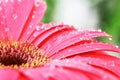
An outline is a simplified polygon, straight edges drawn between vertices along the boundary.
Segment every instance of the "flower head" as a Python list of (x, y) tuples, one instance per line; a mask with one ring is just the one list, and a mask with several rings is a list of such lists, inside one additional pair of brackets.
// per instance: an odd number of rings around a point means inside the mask
[(110, 44), (103, 42), (96, 41), (96, 40), (92, 38), (104, 36), (111, 38), (111, 36), (99, 30), (90, 30), (80, 31), (71, 26), (63, 24), (54, 24), (56, 23), (44, 24), (38, 21), (42, 19), (46, 9), (46, 5), (45, 3), (38, 0), (34, 1), (35, 0), (1, 0), (0, 3), (0, 79), (3, 80), (91, 80), (117, 80), (120, 78), (119, 63), (120, 59), (114, 56), (110, 55), (106, 52), (104, 51), (109, 51), (120, 52), (120, 49)]

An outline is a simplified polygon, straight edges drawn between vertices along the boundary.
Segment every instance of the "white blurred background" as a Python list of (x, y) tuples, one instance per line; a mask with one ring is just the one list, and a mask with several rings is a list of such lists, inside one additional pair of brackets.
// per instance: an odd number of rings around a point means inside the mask
[(56, 9), (54, 15), (54, 19), (53, 17), (54, 22), (60, 23), (63, 22), (66, 24), (74, 25), (76, 28), (88, 29), (92, 29), (96, 27), (97, 27), (98, 22), (98, 18), (97, 11), (95, 9), (91, 8), (90, 1), (88, 0), (58, 0), (57, 2)]

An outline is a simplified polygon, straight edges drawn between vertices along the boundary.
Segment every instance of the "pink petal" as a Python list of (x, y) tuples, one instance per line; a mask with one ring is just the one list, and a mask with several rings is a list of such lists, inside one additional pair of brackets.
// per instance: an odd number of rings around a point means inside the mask
[[(100, 57), (101, 58), (97, 58), (94, 56), (90, 57), (92, 54), (91, 52), (91, 55), (89, 53), (85, 53), (88, 54), (88, 58), (86, 54), (86, 59), (84, 56), (80, 57), (74, 57), (66, 59), (60, 60), (53, 60), (52, 62), (45, 64), (45, 65), (38, 68), (30, 69), (32, 68), (27, 69), (23, 69), (23, 73), (35, 80), (41, 79), (42, 80), (119, 80), (120, 77), (118, 72), (120, 71), (114, 71), (116, 70), (120, 70), (118, 69), (119, 68), (115, 69), (116, 67), (117, 66), (112, 66), (109, 68), (106, 66), (100, 66), (103, 64), (108, 64), (109, 67), (109, 63), (108, 61), (112, 60), (116, 61), (115, 60), (119, 62), (120, 59), (116, 58), (117, 57), (110, 56), (106, 54), (101, 52), (101, 53)], [(96, 56), (97, 56), (99, 57), (99, 55), (100, 53), (97, 53), (96, 52)], [(94, 63), (101, 64), (99, 65), (94, 65)], [(107, 59), (104, 60), (105, 56)], [(35, 74), (37, 75), (34, 75)]]
[(101, 51), (94, 51), (90, 52), (87, 52), (83, 54), (79, 54), (79, 56), (85, 57), (89, 57), (89, 56), (94, 58), (98, 58), (106, 61), (110, 61), (113, 60), (119, 63), (119, 61), (120, 59), (116, 57), (111, 55), (108, 53)]
[[(84, 61), (87, 59), (81, 57), (77, 57), (77, 58), (66, 59), (62, 60), (56, 60), (52, 62), (47, 64), (47, 66), (51, 66), (49, 65), (54, 66), (56, 66), (52, 68), (54, 69), (55, 68), (56, 70), (56, 67), (61, 69), (61, 68), (65, 70), (65, 71), (68, 70), (69, 71), (68, 75), (75, 75), (73, 74), (78, 75), (80, 75), (81, 78), (81, 73), (86, 76), (92, 80), (100, 80), (98, 79), (103, 80), (118, 80), (119, 79), (119, 75), (117, 75), (113, 72), (112, 72), (108, 69), (104, 69), (104, 67), (99, 67), (101, 68), (91, 66), (91, 65), (85, 63), (88, 63)], [(78, 80), (80, 80), (79, 78)], [(95, 60), (94, 61), (95, 63)]]
[(30, 78), (21, 72), (13, 69), (0, 69), (0, 80), (31, 80), (31, 78)]
[[(68, 36), (72, 35), (77, 31), (73, 30), (64, 30), (62, 31), (61, 31), (49, 37), (46, 41), (41, 47), (41, 49), (43, 49), (46, 53), (48, 56), (52, 55), (51, 53), (50, 55), (48, 51), (54, 48), (55, 48), (56, 45), (56, 47), (60, 45), (57, 44), (61, 43), (62, 45), (62, 41), (68, 37)], [(69, 44), (68, 43), (68, 45), (69, 45)]]
[(2, 2), (0, 4), (1, 9), (0, 12), (0, 24), (1, 28), (0, 29), (0, 33), (2, 36), (0, 38), (1, 39), (5, 38), (3, 37), (4, 35), (6, 39), (10, 39), (17, 40), (21, 33), (21, 32), (23, 29), (26, 22), (33, 7), (33, 2), (34, 4), (33, 0), (20, 0), (22, 1), (16, 0), (13, 1), (11, 0), (6, 1), (8, 0), (2, 0)]
[[(68, 33), (69, 32), (65, 33), (64, 33), (63, 37), (62, 35), (61, 37), (62, 33), (58, 35), (56, 34), (55, 34), (46, 41), (46, 42), (41, 48), (46, 51), (47, 54), (48, 52), (48, 56), (52, 55), (60, 50), (61, 50), (69, 46), (79, 42), (83, 40), (88, 40), (92, 38), (103, 36), (105, 36), (112, 37), (110, 36), (104, 32), (102, 32), (97, 30), (91, 31), (85, 30), (87, 31), (79, 31), (81, 32), (77, 31), (73, 31), (72, 33), (72, 31)], [(51, 46), (47, 46), (50, 45), (51, 44)], [(55, 39), (54, 41), (52, 40)], [(50, 53), (52, 54), (49, 54)]]
[(46, 78), (40, 74), (45, 73), (43, 72), (41, 73), (40, 71), (41, 67), (40, 69), (36, 68), (27, 68), (25, 69), (21, 69), (21, 73), (22, 72), (31, 78), (31, 80), (46, 80)]
[[(69, 71), (65, 69), (62, 68), (64, 67), (59, 66), (61, 67), (57, 66), (53, 66), (47, 65), (49, 66), (45, 66), (40, 68), (33, 69), (35, 70), (29, 69), (24, 71), (24, 73), (28, 76), (32, 77), (34, 80), (39, 80), (37, 79), (44, 80), (89, 80), (89, 77), (88, 77), (82, 73), (81, 72), (77, 72)], [(34, 76), (33, 74), (36, 74), (37, 72), (37, 77), (36, 75)]]
[[(26, 41), (30, 36), (33, 33), (33, 31), (38, 30), (39, 29), (39, 24), (38, 23), (39, 23), (43, 16), (43, 17), (46, 10), (46, 5), (45, 2), (42, 1), (42, 2), (40, 1), (39, 2), (38, 1), (34, 5), (28, 19), (27, 19), (26, 24), (24, 25), (24, 28), (23, 31), (21, 33), (20, 37), (19, 37), (19, 40), (21, 40), (21, 41)], [(38, 25), (37, 24), (38, 24)], [(41, 24), (40, 25), (41, 25)]]
[(51, 23), (49, 24), (39, 24), (37, 25), (35, 30), (34, 30), (28, 38), (27, 41), (32, 43), (36, 38), (37, 37), (43, 34), (49, 30), (50, 30), (56, 27), (57, 25), (58, 24)]
[(89, 42), (91, 43), (87, 43), (81, 44), (81, 43), (73, 45), (74, 46), (70, 46), (60, 51), (59, 51), (51, 56), (49, 57), (56, 59), (64, 58), (68, 56), (74, 55), (86, 52), (95, 51), (100, 50), (104, 50), (111, 51), (120, 52), (120, 49), (119, 49), (114, 46), (110, 44), (99, 42)]
[[(67, 80), (71, 78), (65, 74), (65, 70), (61, 71), (58, 70), (58, 69), (52, 69), (52, 67), (42, 67), (42, 68), (37, 68), (35, 69), (34, 70), (32, 69), (30, 70), (30, 69), (26, 70), (24, 72), (27, 75), (33, 78), (31, 79), (38, 80), (39, 78), (40, 80), (59, 80), (60, 79), (60, 80)], [(33, 74), (36, 74), (36, 75), (33, 75)], [(36, 74), (37, 73), (37, 74)], [(63, 76), (64, 75), (64, 76)]]
[[(107, 69), (120, 77), (119, 75), (120, 73), (119, 68), (120, 70), (120, 62), (119, 64), (120, 59), (116, 57), (105, 54), (98, 54), (99, 52), (97, 54), (93, 52), (89, 53), (88, 52), (86, 56), (86, 54), (84, 55), (85, 54), (81, 55), (83, 57), (84, 61), (85, 62), (94, 67), (101, 68), (99, 67), (106, 69)], [(94, 53), (94, 54), (93, 55), (93, 53)]]
[(72, 27), (67, 26), (69, 25), (59, 25), (57, 26), (56, 26), (52, 28), (51, 28), (43, 33), (41, 34), (39, 34), (35, 37), (37, 38), (33, 40), (35, 41), (31, 42), (35, 45), (36, 45), (41, 48), (40, 45), (41, 47), (43, 43), (44, 44), (47, 40), (49, 38), (53, 35), (59, 32), (66, 30), (74, 30), (74, 28)]

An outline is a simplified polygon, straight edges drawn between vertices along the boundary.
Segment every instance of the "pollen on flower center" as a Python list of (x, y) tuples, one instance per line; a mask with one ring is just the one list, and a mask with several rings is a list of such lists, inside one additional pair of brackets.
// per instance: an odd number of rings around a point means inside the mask
[(44, 52), (40, 49), (31, 44), (26, 42), (10, 41), (0, 41), (0, 68), (8, 67), (15, 68), (22, 68), (33, 67), (37, 67), (43, 64), (44, 64), (50, 60), (49, 58), (45, 56)]

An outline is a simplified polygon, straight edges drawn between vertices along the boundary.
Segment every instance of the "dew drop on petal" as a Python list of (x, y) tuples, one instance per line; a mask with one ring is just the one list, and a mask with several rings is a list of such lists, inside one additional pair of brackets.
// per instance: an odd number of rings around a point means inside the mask
[(35, 5), (37, 7), (41, 6), (40, 5), (39, 2), (36, 2)]
[(110, 61), (110, 64), (107, 64), (114, 67), (115, 66), (115, 62), (114, 61)]
[(33, 35), (33, 37), (37, 37), (39, 34), (39, 32), (35, 32)]
[(1, 17), (5, 19), (7, 17), (4, 15)]
[(5, 0), (6, 4), (8, 1), (9, 0)]
[(119, 48), (119, 46), (117, 45), (114, 47)]
[(9, 0), (12, 2), (14, 2), (14, 0)]
[(35, 34), (33, 34), (33, 37), (37, 37), (37, 35)]
[(41, 29), (44, 29), (45, 28), (44, 23), (41, 27)]
[(29, 28), (32, 28), (34, 26), (30, 25), (29, 24)]
[(8, 32), (9, 30), (9, 28), (5, 28), (5, 32)]
[(2, 9), (2, 7), (0, 7), (0, 12)]
[(2, 20), (0, 23), (3, 24), (5, 23), (3, 22)]
[(60, 28), (55, 28), (55, 31), (58, 31), (59, 29)]
[(98, 29), (98, 32), (102, 32), (102, 30), (100, 29)]
[(13, 18), (16, 19), (17, 19), (18, 15), (17, 17), (17, 14), (13, 14)]
[(113, 63), (110, 65), (114, 67), (116, 65)]
[(36, 30), (40, 30), (40, 26), (36, 26)]
[(112, 40), (112, 37), (109, 37), (109, 40)]
[(32, 18), (35, 18), (35, 15), (32, 15)]
[(18, 2), (21, 2), (23, 0), (18, 0)]
[(67, 59), (64, 61), (69, 62), (71, 61)]

